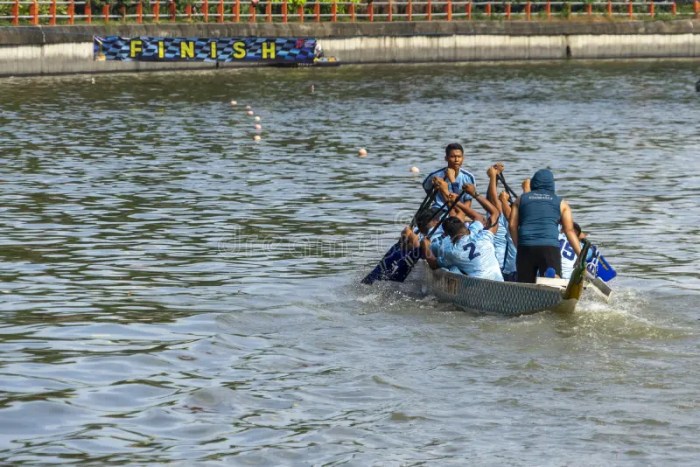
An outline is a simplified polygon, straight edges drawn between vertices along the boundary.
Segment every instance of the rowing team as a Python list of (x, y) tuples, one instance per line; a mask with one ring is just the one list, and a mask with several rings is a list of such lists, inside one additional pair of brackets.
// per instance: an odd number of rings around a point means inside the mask
[[(554, 177), (551, 171), (544, 169), (537, 171), (531, 180), (523, 182), (523, 194), (511, 204), (511, 197), (515, 193), (498, 192), (497, 183), (499, 179), (504, 182), (502, 174), (505, 168), (501, 162), (488, 168), (489, 186), (485, 196), (477, 191), (474, 176), (461, 168), (465, 155), (461, 145), (453, 143), (446, 147), (447, 167), (430, 174), (422, 184), (433, 203), (417, 213), (416, 222), (418, 232), (406, 227), (402, 233), (400, 243), (404, 251), (420, 249), (420, 254), (432, 269), (443, 268), (473, 277), (501, 281), (535, 282), (538, 275), (568, 279), (572, 272), (576, 258), (581, 252), (580, 240), (586, 236), (574, 222), (570, 207), (567, 202), (556, 195)], [(487, 212), (485, 216), (472, 207), (473, 199)]]

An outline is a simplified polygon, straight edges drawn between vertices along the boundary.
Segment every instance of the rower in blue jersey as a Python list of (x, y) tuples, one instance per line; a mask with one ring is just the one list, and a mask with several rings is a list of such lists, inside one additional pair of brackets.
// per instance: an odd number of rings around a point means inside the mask
[(509, 222), (510, 233), (517, 248), (516, 267), (519, 282), (534, 283), (538, 274), (543, 275), (549, 268), (553, 268), (557, 276), (561, 277), (561, 256), (559, 250), (559, 222), (576, 255), (580, 255), (580, 244), (573, 227), (573, 218), (571, 210), (567, 202), (556, 195), (554, 176), (550, 170), (542, 169), (535, 173), (530, 182), (532, 191), (525, 193), (513, 204)]
[[(427, 194), (433, 187), (437, 187), (439, 192), (435, 199), (434, 206), (443, 206), (448, 198), (447, 193), (459, 194), (463, 185), (467, 184), (471, 184), (475, 185), (475, 178), (471, 173), (461, 168), (464, 160), (464, 148), (458, 143), (451, 143), (446, 146), (445, 151), (445, 159), (448, 165), (446, 167), (431, 173), (427, 176), (423, 182), (423, 187)], [(471, 196), (465, 195), (464, 201), (471, 204)], [(446, 181), (446, 185), (439, 182)]]
[(422, 244), (423, 251), (429, 266), (433, 269), (440, 267), (472, 277), (500, 281), (504, 280), (496, 257), (494, 245), (494, 234), (498, 228), (498, 211), (487, 199), (479, 194), (473, 184), (465, 185), (465, 190), (489, 212), (489, 218), (484, 217), (469, 206), (460, 206), (470, 218), (475, 219), (467, 226), (459, 217), (451, 217), (446, 220), (443, 227), (447, 236), (441, 243), (437, 255), (433, 255), (430, 242), (425, 239)]
[(438, 249), (442, 241), (446, 237), (442, 225), (438, 226), (440, 218), (444, 210), (435, 207), (431, 207), (422, 212), (416, 219), (416, 224), (418, 229), (418, 233), (406, 228), (402, 234), (403, 241), (408, 249), (419, 248), (420, 242), (423, 238), (429, 238), (432, 250), (434, 255), (438, 255)]
[(498, 195), (497, 184), (497, 178), (505, 169), (504, 164), (498, 163), (488, 168), (487, 175), (489, 178), (489, 184), (487, 194), (488, 199), (496, 208), (499, 212), (498, 222), (499, 227), (495, 234), (494, 241), (494, 245), (497, 259), (499, 263), (503, 276), (506, 281), (515, 281), (517, 276), (516, 271), (516, 247), (511, 238), (508, 226), (508, 214), (510, 214), (510, 207), (507, 193), (504, 197)]

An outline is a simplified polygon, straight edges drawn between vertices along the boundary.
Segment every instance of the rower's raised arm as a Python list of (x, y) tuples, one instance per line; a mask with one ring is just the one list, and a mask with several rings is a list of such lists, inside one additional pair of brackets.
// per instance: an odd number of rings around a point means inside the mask
[(520, 199), (517, 199), (511, 206), (511, 212), (509, 218), (509, 231), (513, 242), (516, 247), (518, 246), (518, 236), (519, 214), (519, 209)]
[(489, 213), (488, 220), (489, 230), (495, 232), (498, 228), (498, 220), (500, 213), (496, 207), (485, 197), (476, 191), (476, 187), (472, 184), (465, 184), (462, 189), (465, 191), (483, 207)]
[(511, 211), (510, 196), (506, 191), (502, 191), (499, 195), (499, 200), (501, 204), (501, 209), (506, 218), (506, 219), (510, 219)]
[(488, 187), (487, 194), (488, 201), (492, 203), (496, 208), (499, 212), (503, 212), (503, 208), (501, 205), (501, 200), (499, 199), (497, 187), (497, 180), (498, 174), (502, 173), (504, 169), (504, 165), (501, 163), (497, 163), (487, 169), (487, 175), (489, 178), (489, 183)]

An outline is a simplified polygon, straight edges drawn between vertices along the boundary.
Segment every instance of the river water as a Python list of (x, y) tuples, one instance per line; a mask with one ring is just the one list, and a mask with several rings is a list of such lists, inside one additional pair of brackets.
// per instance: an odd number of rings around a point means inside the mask
[[(192, 72), (4, 79), (0, 83), (0, 255), (0, 464), (38, 465), (51, 463), (225, 465), (696, 465), (700, 456), (700, 331), (699, 296), (700, 94), (694, 92), (698, 63), (683, 61), (648, 61), (339, 67), (334, 69), (247, 69)], [(589, 294), (571, 317), (547, 313), (510, 319), (465, 313), (413, 292), (411, 287), (361, 287), (358, 282), (394, 240), (423, 197), (420, 182), (425, 174), (442, 166), (443, 147), (452, 140), (464, 143), (468, 168), (484, 191), (488, 165), (503, 160), (511, 186), (545, 166), (556, 172), (559, 193), (571, 202), (575, 217), (619, 273), (610, 304)], [(245, 105), (261, 118), (259, 133)], [(368, 149), (367, 158), (356, 157), (360, 146)]]

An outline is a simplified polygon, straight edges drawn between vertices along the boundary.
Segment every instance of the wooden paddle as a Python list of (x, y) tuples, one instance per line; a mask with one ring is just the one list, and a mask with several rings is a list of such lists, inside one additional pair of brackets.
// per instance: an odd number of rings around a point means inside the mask
[[(385, 254), (372, 271), (362, 279), (361, 283), (370, 285), (377, 280), (386, 280), (402, 282), (410, 272), (410, 268), (403, 276), (403, 268), (400, 267), (400, 263), (405, 263), (407, 260), (407, 255), (411, 252), (404, 252), (401, 248), (400, 242), (396, 242)], [(419, 215), (434, 202), (438, 192), (437, 188), (433, 188), (426, 195), (412, 219), (409, 228), (413, 228)]]
[(516, 199), (517, 201), (518, 196), (510, 187), (507, 183), (502, 173), (497, 174), (497, 178), (502, 184), (508, 193), (511, 201), (511, 205)]
[[(412, 270), (415, 264), (420, 258), (420, 248), (415, 248), (405, 252), (401, 247), (400, 242), (396, 242), (388, 251), (373, 270), (366, 276), (362, 279), (361, 283), (370, 285), (379, 280), (398, 282), (404, 282)], [(431, 231), (428, 235), (432, 236), (437, 229), (449, 215), (449, 213), (460, 200), (465, 192), (461, 191), (453, 203), (447, 205), (447, 210), (442, 216), (438, 223)], [(419, 216), (420, 208), (414, 217), (414, 220)], [(424, 209), (429, 205), (424, 202), (422, 205)], [(438, 215), (439, 211), (433, 215)], [(445, 207), (444, 204), (441, 209)]]

